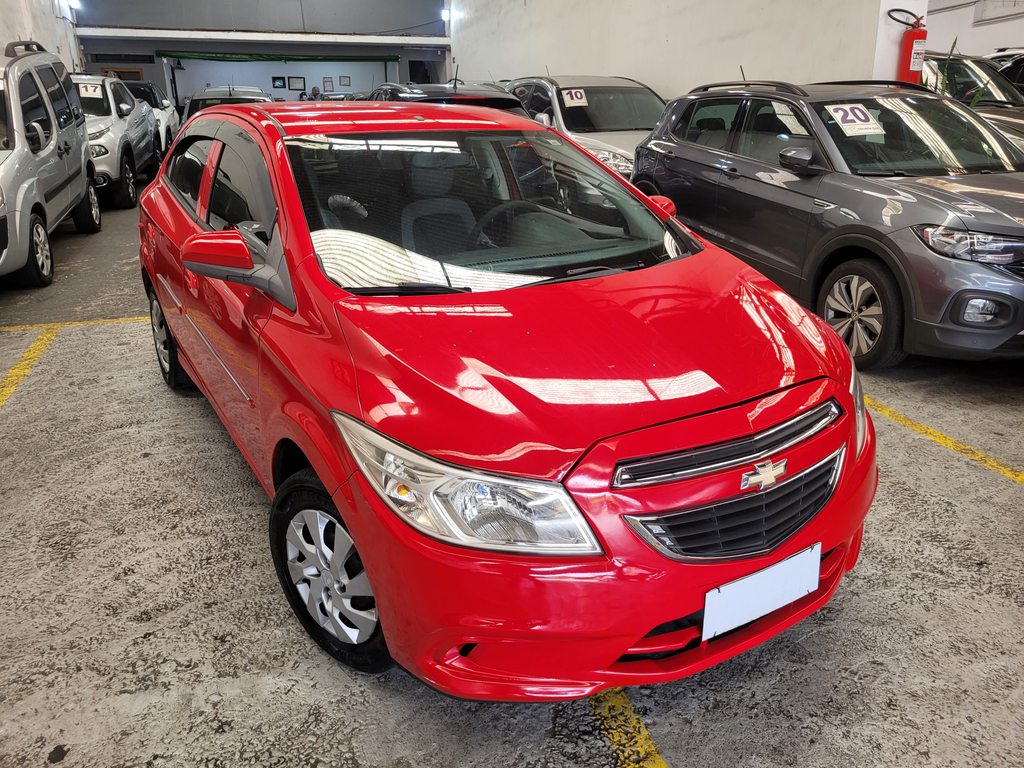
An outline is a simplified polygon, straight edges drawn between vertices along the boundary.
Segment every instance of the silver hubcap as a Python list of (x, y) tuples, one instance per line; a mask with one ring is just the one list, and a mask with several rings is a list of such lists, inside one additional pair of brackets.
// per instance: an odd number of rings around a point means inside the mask
[(844, 341), (854, 356), (862, 356), (872, 349), (880, 337), (884, 323), (884, 315), (878, 294), (872, 284), (864, 277), (857, 275), (850, 275), (839, 279), (833, 286), (827, 297), (825, 305), (825, 319)]
[(90, 184), (88, 188), (89, 203), (90, 213), (93, 219), (97, 224), (100, 220), (100, 208), (97, 194), (94, 186)]
[(151, 302), (151, 323), (156, 351), (160, 365), (165, 373), (170, 372), (170, 355), (168, 333), (165, 322), (159, 302), (155, 297)]
[(50, 247), (47, 233), (45, 228), (41, 223), (37, 223), (33, 230), (33, 243), (36, 261), (40, 271), (44, 275), (49, 275), (52, 268), (52, 261)]
[(307, 611), (318, 625), (342, 641), (357, 644), (368, 640), (377, 626), (378, 617), (371, 587), (352, 540), (347, 531), (331, 518), (314, 508), (298, 512), (289, 523), (286, 536), (288, 569), (292, 583), (305, 603)]

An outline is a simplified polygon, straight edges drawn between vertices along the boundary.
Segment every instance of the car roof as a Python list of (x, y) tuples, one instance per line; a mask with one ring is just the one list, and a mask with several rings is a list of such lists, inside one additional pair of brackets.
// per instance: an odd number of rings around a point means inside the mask
[(204, 96), (209, 96), (213, 97), (224, 96), (248, 96), (274, 98), (270, 95), (257, 87), (249, 86), (213, 86), (195, 93), (191, 97)]
[(887, 81), (849, 81), (796, 85), (781, 83), (773, 85), (765, 83), (723, 83), (720, 88), (713, 85), (698, 87), (685, 97), (699, 95), (703, 97), (727, 94), (755, 94), (761, 96), (779, 96), (792, 98), (811, 103), (862, 98), (875, 98), (880, 96), (911, 95), (917, 97), (942, 99), (946, 97), (923, 86), (908, 83), (904, 84)]
[(575, 88), (592, 87), (631, 87), (648, 88), (643, 84), (630, 78), (613, 76), (563, 75), (549, 76), (535, 76), (516, 78), (513, 82), (526, 79), (535, 79), (544, 80), (557, 87)]
[(118, 80), (120, 79), (108, 76), (83, 73), (72, 73), (72, 80), (75, 82), (89, 82), (102, 83), (109, 80)]
[(202, 114), (207, 118), (222, 114), (254, 117), (267, 116), (276, 121), (284, 136), (357, 132), (361, 133), (421, 130), (541, 130), (536, 122), (512, 113), (488, 108), (418, 102), (406, 103), (355, 101), (309, 101), (305, 102), (272, 102), (259, 104), (215, 105), (203, 110)]
[(443, 97), (454, 96), (478, 96), (515, 98), (501, 86), (493, 85), (460, 84), (456, 87), (451, 84), (424, 84), (420, 85), (402, 85), (397, 87), (401, 95), (407, 95), (411, 98), (439, 96)]

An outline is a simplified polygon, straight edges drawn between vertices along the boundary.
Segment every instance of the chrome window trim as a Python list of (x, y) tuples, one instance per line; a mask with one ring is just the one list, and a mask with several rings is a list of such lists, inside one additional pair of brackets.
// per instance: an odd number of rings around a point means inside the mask
[[(641, 516), (627, 515), (622, 516), (634, 532), (646, 543), (665, 557), (678, 562), (707, 562), (744, 559), (761, 556), (779, 548), (806, 526), (828, 505), (835, 493), (844, 463), (846, 447), (844, 444), (839, 450), (799, 473), (762, 491), (751, 494), (743, 494), (721, 499), (709, 504), (669, 511), (653, 515), (645, 515)], [(762, 495), (800, 480), (810, 473), (831, 462), (835, 462), (829, 482), (829, 490), (828, 495), (821, 509), (782, 541), (773, 547), (745, 553), (741, 555), (731, 554), (700, 556), (680, 555), (667, 548), (652, 535), (644, 526), (645, 522), (657, 522), (667, 516), (685, 513), (696, 513), (721, 504), (731, 502), (744, 497)]]
[(683, 451), (654, 458), (632, 461), (616, 466), (611, 487), (615, 489), (622, 488), (634, 488), (691, 478), (729, 469), (746, 464), (755, 463), (790, 448), (822, 431), (836, 420), (842, 414), (834, 398), (829, 401), (764, 431), (730, 442), (741, 442), (761, 437), (767, 437), (774, 433), (785, 429), (794, 421), (804, 418), (816, 409), (822, 411), (822, 416), (807, 429), (783, 444), (764, 450), (713, 464), (666, 473), (639, 481), (622, 481), (622, 474), (632, 468), (640, 467), (652, 462), (689, 454), (696, 455), (720, 446)]
[(231, 372), (212, 346), (190, 315), (186, 312), (185, 316), (188, 320), (213, 357), (217, 361), (248, 403), (250, 407), (254, 407), (254, 402)]

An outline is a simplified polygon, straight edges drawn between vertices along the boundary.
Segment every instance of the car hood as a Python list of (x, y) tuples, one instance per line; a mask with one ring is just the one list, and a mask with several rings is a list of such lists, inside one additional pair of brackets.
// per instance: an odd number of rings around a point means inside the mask
[(86, 122), (87, 130), (90, 135), (104, 129), (110, 129), (114, 123), (114, 117), (107, 115), (109, 116), (86, 116)]
[(724, 252), (711, 246), (701, 253), (644, 270), (577, 281), (483, 293), (388, 299), (350, 297), (337, 302), (336, 310), (354, 359), (362, 417), (368, 425), (407, 445), (451, 463), (514, 475), (560, 480), (589, 446), (607, 437), (745, 402), (833, 372), (837, 363), (813, 319), (773, 283)]
[(976, 107), (973, 109), (1001, 129), (1008, 130), (1020, 135), (1024, 132), (1024, 106), (998, 106), (993, 105)]
[(602, 132), (592, 133), (581, 133), (573, 132), (569, 133), (570, 137), (580, 145), (589, 150), (608, 150), (623, 153), (632, 160), (634, 156), (636, 148), (652, 131), (628, 131), (620, 132), (614, 131)]
[[(961, 219), (965, 228), (1020, 235), (1020, 230), (1024, 223), (1024, 172), (983, 174), (978, 173), (959, 176), (918, 177), (911, 180), (899, 180), (893, 184), (904, 191), (931, 199)], [(932, 223), (940, 224), (945, 222), (937, 221)]]

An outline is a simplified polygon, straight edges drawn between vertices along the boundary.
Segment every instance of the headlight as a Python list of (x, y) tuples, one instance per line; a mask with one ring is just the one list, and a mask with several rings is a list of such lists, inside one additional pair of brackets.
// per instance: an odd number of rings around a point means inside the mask
[(958, 230), (942, 226), (918, 226), (913, 228), (920, 238), (934, 251), (944, 256), (984, 263), (1002, 265), (1024, 262), (1024, 239), (1006, 236)]
[(620, 153), (607, 150), (590, 150), (595, 157), (611, 169), (626, 177), (630, 176), (633, 172), (634, 164), (633, 159)]
[(364, 476), (379, 496), (401, 519), (428, 536), (449, 543), (476, 548), (509, 552), (555, 555), (601, 555), (602, 550), (594, 534), (566, 490), (560, 484), (485, 474), (445, 464), (388, 439), (347, 415), (332, 411), (335, 423)]
[(856, 454), (858, 458), (861, 452), (866, 438), (867, 426), (867, 417), (866, 410), (860, 377), (854, 364), (852, 368), (852, 373), (850, 385), (850, 391), (854, 402), (856, 433)]
[(107, 127), (98, 130), (94, 132), (90, 132), (88, 136), (89, 140), (93, 141), (100, 138), (109, 132), (111, 128)]
[(103, 146), (94, 144), (90, 146), (90, 153), (93, 158), (101, 157), (108, 154), (108, 150)]

